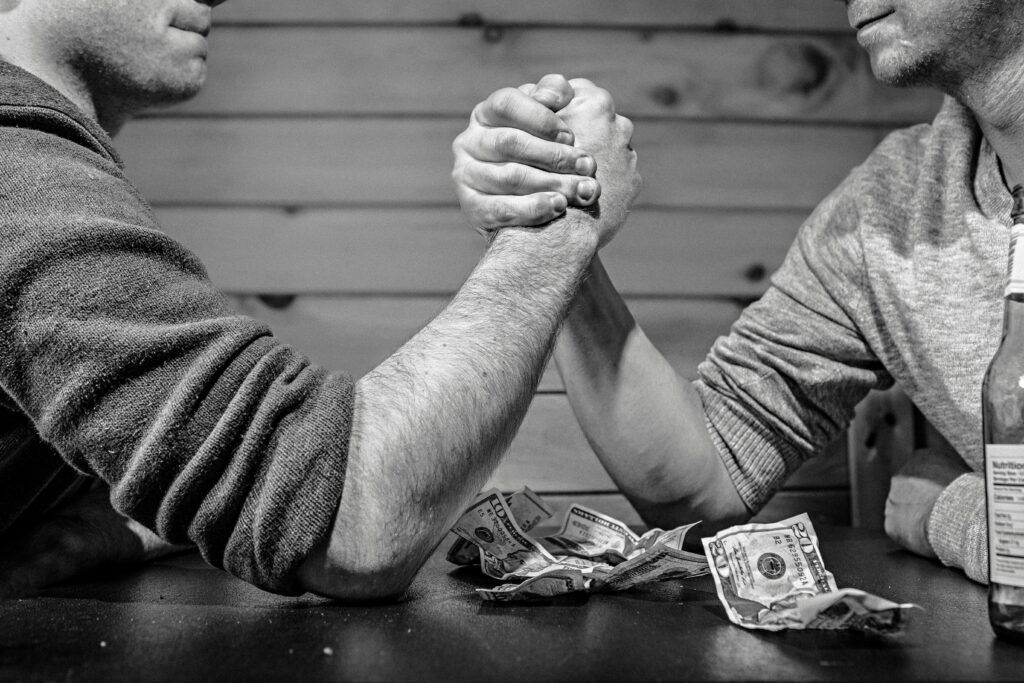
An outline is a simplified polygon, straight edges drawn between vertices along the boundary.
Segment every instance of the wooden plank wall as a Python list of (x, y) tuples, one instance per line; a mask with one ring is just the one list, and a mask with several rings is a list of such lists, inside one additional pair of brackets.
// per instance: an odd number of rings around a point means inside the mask
[[(269, 321), (277, 333), (323, 364), (361, 374), (383, 359), (437, 312), (476, 262), (483, 244), (461, 219), (449, 182), (451, 140), (464, 126), (472, 106), (497, 87), (532, 81), (549, 72), (590, 78), (613, 92), (621, 112), (633, 118), (645, 187), (629, 225), (605, 253), (606, 264), (647, 332), (685, 376), (691, 376), (713, 339), (726, 331), (745, 303), (762, 292), (804, 215), (893, 127), (930, 119), (939, 101), (928, 92), (896, 91), (877, 85), (847, 26), (843, 4), (818, 0), (632, 0), (628, 3), (605, 0), (353, 0), (234, 0), (216, 9), (208, 87), (186, 105), (148, 115), (127, 127), (118, 140), (131, 174), (154, 204), (165, 229), (200, 254), (216, 283), (235, 298), (240, 309)], [(506, 462), (491, 481), (508, 490), (526, 484), (561, 501), (577, 499), (636, 522), (576, 427), (556, 373), (549, 370)], [(808, 509), (827, 521), (849, 521), (849, 474), (842, 442), (798, 472), (762, 518)]]

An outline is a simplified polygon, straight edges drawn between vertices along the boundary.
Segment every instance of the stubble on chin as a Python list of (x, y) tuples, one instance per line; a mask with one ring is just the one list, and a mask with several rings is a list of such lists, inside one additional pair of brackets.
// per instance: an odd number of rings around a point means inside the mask
[(939, 86), (941, 70), (939, 63), (933, 58), (918, 53), (909, 45), (888, 46), (870, 54), (871, 69), (876, 79), (884, 85), (901, 88), (928, 86)]
[(147, 109), (169, 106), (184, 102), (196, 96), (205, 84), (207, 73), (205, 60), (191, 61), (187, 64), (176, 65), (156, 62), (141, 69), (139, 64), (135, 64), (133, 69), (111, 69), (99, 74), (100, 86), (113, 98), (121, 101), (123, 108), (130, 109), (133, 116)]

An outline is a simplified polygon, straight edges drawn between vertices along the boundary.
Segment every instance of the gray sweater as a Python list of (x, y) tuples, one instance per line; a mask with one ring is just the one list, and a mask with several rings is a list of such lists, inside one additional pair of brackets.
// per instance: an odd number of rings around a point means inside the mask
[(160, 231), (150, 209), (127, 178), (105, 132), (58, 93), (24, 71), (0, 62), (0, 319), (0, 532), (30, 521), (62, 499), (84, 472), (110, 483), (114, 507), (175, 543), (195, 543), (209, 562), (267, 590), (295, 593), (294, 570), (331, 527), (342, 491), (351, 421), (353, 383), (348, 375), (327, 373), (275, 339), (264, 324), (235, 314), (210, 283), (199, 260)]
[(1010, 195), (1003, 182), (997, 159), (968, 110), (949, 98), (933, 122), (893, 133), (810, 215), (764, 297), (745, 311), (728, 337), (720, 339), (701, 368), (697, 386), (707, 409), (709, 428), (744, 500), (753, 510), (760, 508), (788, 475), (849, 423), (855, 405), (871, 388), (886, 388), (896, 381), (974, 471), (955, 480), (940, 496), (929, 522), (929, 539), (943, 563), (962, 568), (974, 580), (988, 580), (980, 397), (983, 374), (1000, 341), (1009, 240)]

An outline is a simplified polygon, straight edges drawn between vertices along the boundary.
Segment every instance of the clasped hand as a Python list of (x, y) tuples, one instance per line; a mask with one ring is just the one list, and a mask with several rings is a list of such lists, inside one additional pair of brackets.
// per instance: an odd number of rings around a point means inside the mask
[(535, 84), (498, 90), (474, 108), (468, 128), (453, 141), (454, 164), (452, 176), (462, 209), (473, 226), (487, 230), (510, 226), (538, 226), (557, 218), (571, 206), (588, 210), (592, 218), (591, 225), (598, 234), (600, 246), (608, 242), (621, 226), (642, 184), (636, 168), (636, 154), (630, 144), (633, 131), (632, 121), (616, 113), (611, 94), (585, 79), (567, 80), (559, 75), (548, 75)]
[(31, 527), (5, 537), (0, 547), (0, 599), (27, 596), (49, 585), (74, 578), (98, 569), (134, 564), (186, 549), (186, 547), (169, 544), (138, 523), (119, 514), (110, 504), (108, 487), (96, 481), (90, 488), (82, 492)]
[(940, 495), (952, 481), (970, 470), (957, 454), (936, 449), (922, 449), (914, 452), (905, 464), (893, 475), (885, 509), (885, 532), (895, 541), (905, 548), (922, 556), (934, 558), (936, 554), (928, 538), (928, 523), (933, 509)]

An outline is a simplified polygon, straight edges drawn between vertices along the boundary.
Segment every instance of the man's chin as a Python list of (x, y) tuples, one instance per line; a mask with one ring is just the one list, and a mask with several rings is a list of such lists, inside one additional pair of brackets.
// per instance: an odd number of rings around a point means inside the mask
[(906, 55), (896, 54), (891, 51), (887, 51), (877, 54), (872, 54), (870, 62), (872, 71), (876, 79), (884, 85), (901, 88), (927, 85), (927, 70), (923, 65), (916, 61), (908, 59)]
[(201, 90), (205, 83), (206, 76), (205, 69), (200, 73), (188, 78), (166, 81), (154, 85), (145, 92), (144, 109), (158, 108), (171, 106), (185, 102), (195, 97)]

